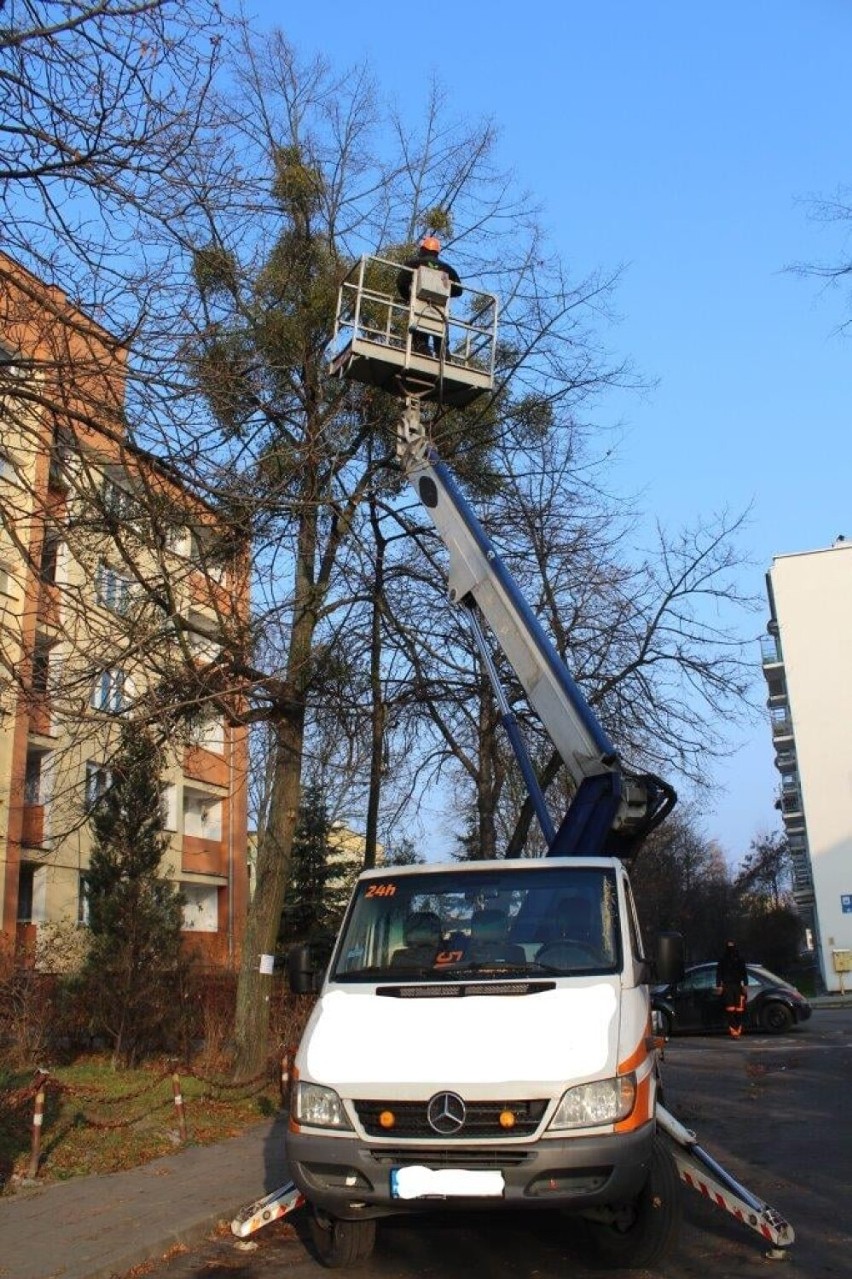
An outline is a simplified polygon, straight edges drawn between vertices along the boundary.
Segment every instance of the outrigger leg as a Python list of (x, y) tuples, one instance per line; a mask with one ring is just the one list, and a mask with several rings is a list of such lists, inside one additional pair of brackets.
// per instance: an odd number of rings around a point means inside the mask
[(262, 1198), (243, 1208), (233, 1220), (231, 1226), (232, 1233), (240, 1238), (244, 1238), (264, 1226), (297, 1209), (303, 1205), (305, 1199), (292, 1180)]
[(774, 1259), (781, 1259), (795, 1239), (793, 1228), (777, 1211), (750, 1192), (698, 1145), (695, 1133), (685, 1127), (665, 1108), (657, 1106), (657, 1121), (659, 1129), (669, 1140), (672, 1155), (682, 1181), (759, 1234), (773, 1246), (765, 1255)]

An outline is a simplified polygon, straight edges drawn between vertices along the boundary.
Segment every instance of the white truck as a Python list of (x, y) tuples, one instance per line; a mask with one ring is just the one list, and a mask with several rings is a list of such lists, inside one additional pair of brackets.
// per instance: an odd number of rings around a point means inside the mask
[[(360, 876), (326, 970), (315, 969), (308, 946), (296, 946), (288, 956), (293, 990), (319, 992), (293, 1064), (287, 1158), (294, 1185), (282, 1188), (278, 1206), (307, 1202), (313, 1239), (322, 1263), (334, 1268), (360, 1263), (373, 1251), (376, 1219), (391, 1214), (482, 1208), (557, 1208), (581, 1214), (606, 1261), (617, 1267), (651, 1267), (664, 1256), (675, 1238), (680, 1212), (678, 1175), (699, 1186), (776, 1245), (787, 1246), (793, 1235), (785, 1221), (730, 1178), (659, 1104), (658, 1049), (651, 1022), (648, 982), (677, 980), (683, 961), (680, 937), (666, 933), (649, 956), (643, 944), (625, 862), (676, 801), (672, 789), (653, 775), (630, 776), (431, 443), (421, 417), (422, 401), (463, 405), (487, 388), (489, 369), (481, 353), (493, 349), (487, 295), (473, 297), (459, 338), (445, 309), (445, 333), (438, 357), (415, 352), (410, 337), (419, 320), (417, 273), (405, 304), (371, 286), (368, 259), (341, 294), (336, 372), (396, 390), (405, 401), (397, 445), (401, 464), (449, 552), (449, 600), (466, 608), (548, 846), (546, 857), (371, 869)], [(562, 823), (554, 827), (492, 663), (480, 615), (499, 644), (575, 782), (575, 796)], [(436, 281), (430, 272), (428, 301), (434, 315)]]

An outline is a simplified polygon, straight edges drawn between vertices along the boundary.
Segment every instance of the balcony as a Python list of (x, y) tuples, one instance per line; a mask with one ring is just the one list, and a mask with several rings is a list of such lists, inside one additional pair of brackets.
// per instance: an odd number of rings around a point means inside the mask
[(770, 708), (770, 719), (773, 742), (792, 742), (793, 736), (793, 729), (792, 720), (789, 713), (789, 708), (785, 705), (780, 706), (774, 706)]
[(797, 759), (795, 749), (785, 749), (780, 751), (775, 755), (774, 764), (777, 770), (782, 773), (796, 770), (797, 766)]
[(184, 834), (182, 849), (181, 866), (182, 872), (211, 875), (223, 877), (228, 875), (228, 851), (226, 841), (208, 839)]
[(42, 847), (44, 843), (44, 829), (45, 805), (38, 803), (25, 803), (22, 815), (22, 827), (21, 842), (24, 847)]
[(777, 636), (769, 634), (761, 636), (760, 641), (762, 664), (765, 670), (768, 667), (776, 667), (783, 664), (783, 658), (781, 652), (780, 641)]
[(804, 893), (813, 892), (813, 883), (809, 856), (805, 854), (795, 855), (791, 858), (792, 884), (794, 892)]
[(183, 796), (183, 824), (182, 867), (183, 871), (203, 874), (226, 875), (228, 870), (227, 824), (229, 819), (227, 799), (224, 795), (201, 787), (195, 787), (185, 782)]
[(800, 789), (796, 786), (785, 787), (782, 793), (780, 802), (782, 815), (785, 818), (803, 814), (803, 808)]
[(31, 700), (29, 708), (29, 733), (44, 738), (49, 738), (55, 735), (53, 723), (51, 703), (49, 697), (45, 695), (35, 695)]
[(805, 820), (802, 808), (801, 801), (791, 797), (779, 802), (778, 806), (780, 809), (785, 832), (788, 838), (805, 834)]
[(198, 745), (188, 745), (184, 751), (183, 770), (186, 777), (216, 787), (227, 787), (229, 781), (228, 762), (224, 755), (215, 753)]

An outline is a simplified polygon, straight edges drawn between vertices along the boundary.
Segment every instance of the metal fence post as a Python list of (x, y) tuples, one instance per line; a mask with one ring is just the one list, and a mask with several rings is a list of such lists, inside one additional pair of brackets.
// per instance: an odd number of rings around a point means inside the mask
[(47, 1072), (39, 1070), (37, 1074), (38, 1083), (35, 1098), (32, 1126), (31, 1152), (28, 1170), (28, 1178), (32, 1180), (36, 1179), (40, 1160), (41, 1142), (45, 1101), (45, 1082), (47, 1078)]
[(172, 1080), (174, 1096), (174, 1101), (178, 1116), (181, 1143), (185, 1143), (187, 1139), (187, 1133), (185, 1111), (183, 1099), (181, 1091), (181, 1081), (178, 1072), (172, 1073)]

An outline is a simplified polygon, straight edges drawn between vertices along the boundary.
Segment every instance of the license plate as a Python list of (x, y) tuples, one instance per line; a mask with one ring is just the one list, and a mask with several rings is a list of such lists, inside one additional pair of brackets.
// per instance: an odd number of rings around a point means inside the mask
[(499, 1197), (503, 1195), (505, 1184), (502, 1172), (497, 1170), (433, 1169), (419, 1165), (414, 1165), (391, 1170), (390, 1184), (392, 1197), (403, 1199), (461, 1197)]

